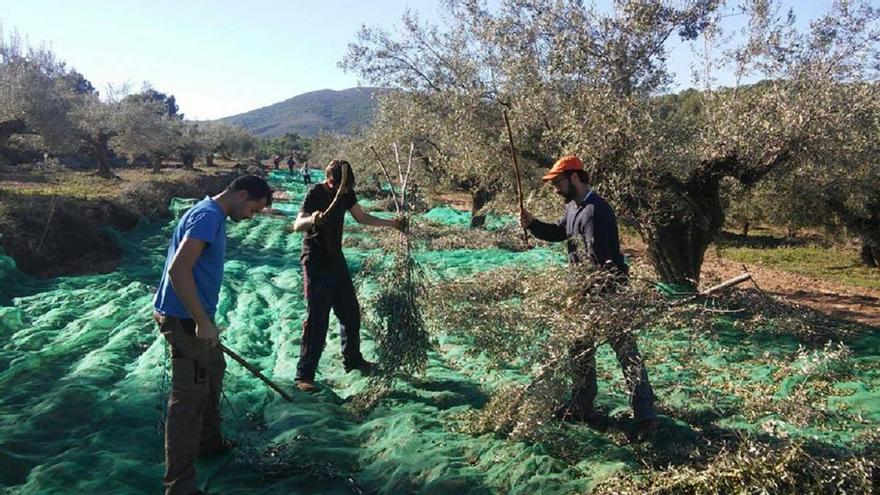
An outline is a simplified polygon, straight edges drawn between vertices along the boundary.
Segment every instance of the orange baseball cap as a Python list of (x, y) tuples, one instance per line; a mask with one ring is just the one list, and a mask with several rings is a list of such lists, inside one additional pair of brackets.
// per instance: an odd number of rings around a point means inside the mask
[(547, 181), (554, 179), (565, 172), (572, 171), (583, 170), (584, 166), (581, 160), (577, 156), (571, 155), (564, 156), (557, 160), (549, 172), (541, 178), (542, 180)]

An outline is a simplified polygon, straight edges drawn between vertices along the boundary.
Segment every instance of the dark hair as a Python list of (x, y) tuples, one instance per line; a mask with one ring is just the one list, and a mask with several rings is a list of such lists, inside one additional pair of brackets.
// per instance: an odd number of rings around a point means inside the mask
[(340, 160), (336, 159), (331, 161), (326, 168), (326, 173), (328, 177), (332, 178), (334, 184), (339, 185), (342, 180), (342, 171), (343, 167), (347, 167), (348, 181), (348, 185), (353, 189), (356, 183), (354, 173), (350, 163), (344, 160)]
[(226, 190), (231, 192), (242, 191), (247, 191), (249, 200), (266, 200), (266, 207), (271, 206), (273, 193), (267, 182), (263, 178), (253, 175), (247, 175), (238, 177), (229, 184)]
[(570, 181), (571, 177), (576, 175), (583, 184), (589, 184), (589, 176), (586, 171), (580, 170), (574, 170), (568, 172), (568, 177)]

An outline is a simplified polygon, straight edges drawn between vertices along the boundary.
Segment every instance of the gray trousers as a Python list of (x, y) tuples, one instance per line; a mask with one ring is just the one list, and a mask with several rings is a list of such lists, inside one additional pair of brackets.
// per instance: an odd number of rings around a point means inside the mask
[(195, 324), (193, 320), (162, 316), (157, 313), (154, 317), (159, 325), (160, 331), (170, 345), (172, 358), (172, 389), (169, 397), (165, 430), (165, 457), (166, 469), (163, 481), (166, 495), (187, 495), (197, 490), (195, 463), (201, 452), (207, 452), (222, 445), (220, 406), (222, 381), (226, 365), (222, 351), (195, 336)]
[[(634, 335), (625, 334), (608, 339), (615, 352), (619, 363), (621, 365), (635, 419), (640, 421), (656, 417), (654, 402), (655, 397), (649, 381), (647, 371), (641, 358)], [(592, 410), (594, 401), (598, 391), (595, 355), (597, 346), (591, 340), (582, 340), (572, 347), (571, 353), (574, 358), (574, 368), (581, 379), (575, 385), (572, 395), (571, 405), (585, 412)]]

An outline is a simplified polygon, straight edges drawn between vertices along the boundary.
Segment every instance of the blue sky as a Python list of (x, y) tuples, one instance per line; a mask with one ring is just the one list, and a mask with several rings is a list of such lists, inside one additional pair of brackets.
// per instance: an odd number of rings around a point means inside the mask
[[(187, 118), (212, 119), (243, 112), (284, 100), (301, 93), (322, 89), (343, 89), (357, 85), (357, 76), (345, 73), (336, 66), (362, 24), (394, 26), (407, 6), (429, 20), (438, 20), (440, 16), (438, 2), (431, 0), (393, 1), (217, 0), (0, 0), (0, 23), (5, 34), (16, 31), (33, 44), (47, 43), (59, 57), (85, 75), (97, 88), (128, 83), (137, 88), (147, 80), (158, 90), (174, 95)], [(677, 47), (673, 53), (680, 85), (687, 85), (691, 57), (687, 48)], [(789, 1), (804, 22), (826, 7), (829, 1)]]

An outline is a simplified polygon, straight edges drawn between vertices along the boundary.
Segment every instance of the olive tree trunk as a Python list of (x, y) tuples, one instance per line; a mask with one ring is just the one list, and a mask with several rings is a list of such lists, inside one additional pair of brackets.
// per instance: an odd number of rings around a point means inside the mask
[(106, 179), (112, 179), (118, 177), (112, 172), (109, 157), (109, 141), (115, 134), (102, 134), (97, 136), (90, 136), (85, 139), (86, 144), (90, 154), (96, 162), (97, 166), (96, 175)]
[(494, 196), (494, 194), (487, 190), (480, 188), (471, 193), (472, 204), (470, 228), (485, 228), (486, 213), (483, 209)]
[(153, 174), (154, 173), (159, 173), (161, 170), (162, 161), (162, 157), (157, 155), (151, 157), (151, 161), (150, 159)]
[(691, 290), (695, 290), (700, 280), (701, 270), (707, 248), (716, 238), (723, 226), (724, 211), (721, 199), (721, 180), (727, 170), (738, 161), (734, 158), (715, 160), (695, 171), (683, 182), (670, 175), (661, 177), (659, 183), (659, 206), (648, 216), (644, 217), (639, 224), (640, 233), (647, 246), (648, 256), (660, 279), (665, 282), (681, 285)]

